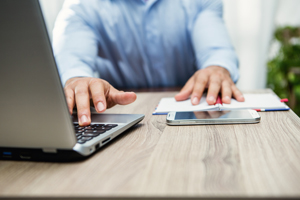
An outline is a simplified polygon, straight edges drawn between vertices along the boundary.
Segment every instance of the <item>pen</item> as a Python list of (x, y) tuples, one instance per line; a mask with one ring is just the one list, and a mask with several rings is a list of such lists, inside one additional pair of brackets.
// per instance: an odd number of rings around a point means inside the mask
[(218, 95), (216, 101), (214, 105), (219, 104), (223, 105), (222, 104), (222, 101), (220, 95)]
[(281, 98), (280, 102), (288, 102), (288, 99), (286, 98), (282, 99)]
[(163, 113), (159, 113), (153, 112), (152, 115), (167, 115), (168, 113), (169, 112)]
[(259, 112), (273, 111), (287, 111), (291, 109), (289, 108), (286, 108), (282, 109), (253, 109)]

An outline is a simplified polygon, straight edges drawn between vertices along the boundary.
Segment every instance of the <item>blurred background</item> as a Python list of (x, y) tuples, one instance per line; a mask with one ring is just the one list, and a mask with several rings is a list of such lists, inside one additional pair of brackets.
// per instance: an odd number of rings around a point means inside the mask
[[(273, 89), (278, 96), (282, 98), (289, 98), (289, 105), (300, 117), (300, 0), (223, 0), (224, 6), (224, 19), (233, 43), (240, 60), (240, 78), (237, 84), (240, 90), (247, 91), (257, 89), (269, 88)], [(52, 31), (56, 17), (65, 0), (40, 0), (50, 37), (52, 40)]]

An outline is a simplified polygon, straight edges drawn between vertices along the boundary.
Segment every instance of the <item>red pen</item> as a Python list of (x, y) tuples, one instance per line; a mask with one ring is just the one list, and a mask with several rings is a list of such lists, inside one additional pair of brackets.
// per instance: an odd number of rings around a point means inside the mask
[(288, 102), (288, 99), (286, 98), (282, 99), (281, 98), (280, 102)]
[(223, 105), (222, 104), (222, 101), (220, 95), (218, 95), (216, 101), (214, 105), (219, 104)]

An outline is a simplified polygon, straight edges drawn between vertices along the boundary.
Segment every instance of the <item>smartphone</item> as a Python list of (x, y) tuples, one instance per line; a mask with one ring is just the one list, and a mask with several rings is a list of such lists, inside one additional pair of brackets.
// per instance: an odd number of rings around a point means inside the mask
[(185, 112), (169, 112), (166, 120), (168, 125), (196, 125), (219, 124), (227, 124), (250, 123), (259, 123), (261, 118), (257, 112), (258, 111), (247, 109), (249, 110), (237, 110), (215, 111), (207, 111)]

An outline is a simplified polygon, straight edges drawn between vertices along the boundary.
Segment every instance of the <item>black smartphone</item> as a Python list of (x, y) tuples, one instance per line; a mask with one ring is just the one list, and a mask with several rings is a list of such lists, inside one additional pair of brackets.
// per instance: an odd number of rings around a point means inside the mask
[(214, 111), (206, 111), (184, 112), (169, 112), (166, 120), (168, 125), (195, 125), (218, 124), (227, 124), (250, 123), (259, 123), (261, 118), (257, 111), (248, 109), (249, 110), (236, 110)]

